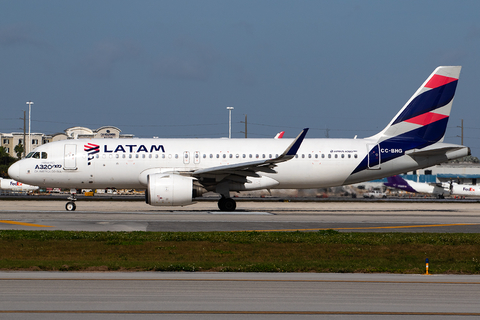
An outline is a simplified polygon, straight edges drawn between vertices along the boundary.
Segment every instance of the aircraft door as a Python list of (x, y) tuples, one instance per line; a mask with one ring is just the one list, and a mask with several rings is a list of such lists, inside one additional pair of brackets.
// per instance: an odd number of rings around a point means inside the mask
[(64, 169), (67, 170), (75, 170), (77, 169), (76, 160), (76, 150), (77, 146), (73, 144), (66, 144), (64, 147)]
[(186, 151), (183, 154), (183, 160), (184, 164), (189, 164), (190, 162), (190, 152)]
[(367, 144), (368, 160), (368, 169), (373, 170), (377, 170), (381, 168), (381, 160), (380, 145), (378, 144)]
[(194, 158), (194, 162), (195, 164), (199, 164), (200, 162), (200, 153), (199, 151), (195, 151)]

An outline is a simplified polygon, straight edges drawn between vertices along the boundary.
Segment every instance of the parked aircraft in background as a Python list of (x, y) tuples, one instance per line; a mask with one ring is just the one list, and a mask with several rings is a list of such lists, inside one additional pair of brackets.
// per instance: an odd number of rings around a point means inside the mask
[[(218, 206), (221, 211), (235, 211), (236, 205), (229, 192), (249, 190), (318, 188), (345, 185), (382, 178), (431, 166), (470, 154), (469, 148), (459, 145), (443, 143), (445, 133), (461, 67), (457, 66), (437, 67), (433, 72), (382, 131), (375, 135), (364, 139), (304, 139), (309, 129), (303, 129), (295, 139), (114, 139), (68, 140), (49, 143), (38, 147), (25, 158), (12, 165), (8, 171), (10, 177), (43, 187), (58, 187), (75, 189), (114, 188), (120, 189), (127, 188), (146, 189), (146, 203), (155, 206), (182, 206), (192, 204), (194, 198), (210, 190), (221, 195)], [(66, 204), (66, 210), (75, 210), (75, 203), (71, 201)]]
[(10, 179), (6, 179), (0, 178), (0, 189), (4, 190), (19, 191), (27, 191), (25, 192), (37, 190), (40, 188), (38, 186), (34, 186), (26, 184)]
[(388, 182), (383, 184), (388, 187), (391, 187), (409, 192), (417, 193), (421, 193), (432, 194), (438, 197), (443, 199), (445, 195), (464, 196), (480, 196), (480, 188), (475, 185), (471, 185), (459, 184), (453, 181), (449, 182), (437, 183), (421, 183), (408, 180), (404, 179), (399, 176), (388, 177), (387, 180)]
[(393, 176), (387, 178), (387, 183), (384, 183), (385, 186), (390, 187), (409, 192), (415, 193), (419, 193), (432, 194), (438, 197), (443, 199), (445, 195), (450, 195), (449, 185), (445, 185), (441, 183), (435, 183), (435, 184), (415, 182), (410, 180), (406, 180), (399, 176)]

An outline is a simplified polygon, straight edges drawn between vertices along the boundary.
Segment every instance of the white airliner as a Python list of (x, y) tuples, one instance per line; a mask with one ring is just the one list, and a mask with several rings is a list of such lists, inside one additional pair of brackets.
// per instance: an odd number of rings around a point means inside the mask
[(445, 195), (470, 196), (480, 196), (480, 188), (475, 185), (471, 185), (459, 184), (454, 182), (434, 183), (423, 183), (406, 180), (399, 176), (387, 177), (388, 182), (383, 184), (386, 186), (414, 193), (420, 193), (433, 194), (439, 198), (443, 199)]
[(4, 190), (19, 191), (24, 191), (28, 192), (29, 191), (33, 191), (39, 189), (39, 187), (21, 183), (12, 179), (6, 179), (0, 178), (0, 189)]
[[(9, 176), (18, 180), (43, 187), (82, 188), (146, 188), (146, 203), (155, 206), (182, 206), (192, 204), (194, 198), (210, 190), (222, 195), (217, 205), (221, 211), (234, 211), (237, 205), (230, 195), (230, 191), (256, 190), (260, 189), (319, 188), (351, 184), (385, 177), (434, 165), (471, 154), (469, 148), (443, 142), (461, 67), (457, 66), (444, 66), (436, 69), (383, 130), (374, 136), (362, 139), (304, 139), (308, 129), (304, 129), (295, 139), (114, 139), (66, 140), (46, 144), (38, 147), (25, 158), (12, 165), (8, 170)], [(66, 210), (75, 210), (74, 201), (66, 203)]]

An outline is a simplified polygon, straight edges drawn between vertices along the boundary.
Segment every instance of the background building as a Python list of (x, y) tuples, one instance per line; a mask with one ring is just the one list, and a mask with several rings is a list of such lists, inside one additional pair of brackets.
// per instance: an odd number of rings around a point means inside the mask
[[(31, 150), (39, 146), (50, 142), (68, 139), (84, 139), (107, 138), (131, 138), (135, 136), (131, 134), (121, 134), (121, 130), (119, 128), (112, 126), (104, 126), (94, 130), (84, 127), (77, 126), (65, 129), (64, 133), (58, 133), (51, 135), (46, 135), (42, 133), (31, 133)], [(14, 147), (20, 144), (24, 145), (24, 136), (23, 132), (14, 132), (12, 133), (0, 133), (0, 146), (2, 146), (10, 156), (17, 157)], [(28, 134), (26, 134), (26, 139), (28, 139)]]

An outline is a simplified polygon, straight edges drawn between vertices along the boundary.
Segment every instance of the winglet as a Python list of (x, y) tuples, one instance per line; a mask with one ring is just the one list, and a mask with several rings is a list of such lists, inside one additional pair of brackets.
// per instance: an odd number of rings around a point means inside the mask
[(290, 156), (295, 156), (307, 133), (309, 129), (310, 128), (306, 128), (302, 130), (302, 131), (296, 138), (292, 143), (287, 149), (284, 153), (283, 155)]
[(283, 136), (285, 132), (286, 131), (282, 131), (278, 133), (277, 134), (274, 138), (275, 139), (281, 139)]
[(287, 161), (293, 158), (294, 158), (304, 139), (309, 129), (310, 128), (306, 128), (302, 130), (302, 131), (295, 139), (285, 151), (278, 157), (274, 159), (268, 160), (267, 159), (266, 163), (277, 163)]

